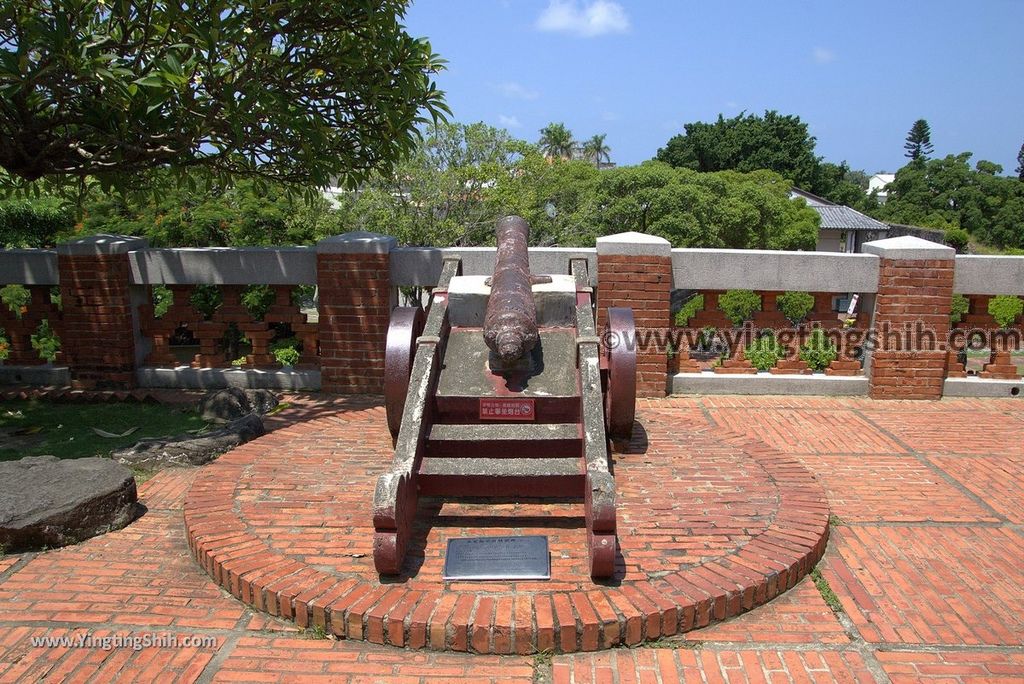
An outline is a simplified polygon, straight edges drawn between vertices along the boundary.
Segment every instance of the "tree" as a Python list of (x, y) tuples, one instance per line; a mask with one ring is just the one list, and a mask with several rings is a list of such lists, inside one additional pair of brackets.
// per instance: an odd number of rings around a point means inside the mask
[(344, 195), (341, 199), (342, 222), (353, 230), (369, 230), (393, 235), (404, 245), (460, 246), (481, 245), (493, 241), (494, 220), (503, 214), (488, 201), (498, 185), (505, 183), (516, 173), (525, 155), (540, 156), (536, 148), (512, 137), (505, 131), (482, 123), (466, 124), (441, 123), (426, 128), (422, 140), (408, 160), (401, 163), (393, 175), (377, 175), (357, 191)]
[(672, 137), (665, 147), (658, 150), (657, 159), (676, 167), (687, 168), (702, 172), (733, 170), (746, 172), (767, 169), (786, 177), (799, 187), (821, 194), (815, 183), (820, 159), (814, 154), (815, 138), (809, 134), (807, 125), (794, 115), (782, 115), (772, 109), (761, 116), (743, 113), (728, 119), (720, 115), (715, 123), (693, 122), (684, 125), (685, 134)]
[(354, 187), (377, 171), (388, 171), (417, 145), (417, 125), (442, 117), (449, 111), (431, 78), (444, 66), (426, 40), (411, 37), (400, 22), (409, 0), (370, 0), (360, 3), (301, 0), (261, 3), (198, 0), (188, 3), (133, 3), (107, 0), (19, 1), (0, 5), (0, 165), (20, 184), (46, 177), (73, 178), (97, 177), (106, 186), (126, 186), (135, 173), (167, 167), (185, 182), (195, 182), (191, 169), (206, 169), (222, 184), (243, 176), (323, 187), (334, 183)]
[(55, 198), (51, 197), (29, 198), (0, 201), (0, 248), (33, 248), (52, 247), (59, 237), (70, 234), (74, 225), (74, 216), (72, 211)]
[(349, 230), (338, 222), (340, 217), (320, 194), (307, 203), (290, 195), (281, 183), (264, 183), (258, 189), (251, 179), (241, 179), (231, 187), (214, 187), (209, 190), (166, 187), (159, 193), (147, 194), (94, 193), (89, 195), (80, 227), (82, 234), (109, 233), (136, 235), (147, 238), (154, 247), (263, 246), (310, 244), (318, 239)]
[(1016, 170), (1019, 180), (1024, 181), (1024, 144), (1022, 144), (1017, 156), (1018, 166)]
[(790, 184), (773, 171), (759, 171), (750, 173), (726, 172), (702, 173), (687, 169), (676, 169), (655, 160), (637, 166), (617, 168), (600, 173), (593, 201), (586, 203), (593, 215), (586, 223), (596, 226), (600, 235), (634, 230), (666, 237), (675, 247), (710, 247), (768, 249), (815, 249), (820, 225), (819, 215), (802, 200), (794, 201), (789, 198)]
[(963, 228), (979, 241), (999, 247), (1024, 248), (1024, 185), (1015, 179), (997, 175), (1002, 171), (999, 165), (980, 159), (973, 170), (970, 165), (971, 153), (965, 152), (940, 159), (912, 161), (898, 171), (890, 187), (887, 202), (874, 212), (877, 217), (886, 221), (926, 226), (944, 229)]
[(912, 160), (923, 159), (928, 159), (933, 151), (933, 149), (930, 139), (930, 127), (926, 120), (920, 119), (915, 121), (907, 136), (904, 147), (906, 151), (904, 155)]
[(570, 159), (575, 149), (575, 143), (571, 132), (562, 122), (557, 123), (550, 123), (540, 130), (541, 135), (539, 145), (543, 153), (548, 157)]
[(582, 149), (584, 158), (593, 162), (596, 168), (600, 169), (602, 162), (610, 162), (610, 147), (605, 144), (606, 134), (596, 134), (583, 144)]

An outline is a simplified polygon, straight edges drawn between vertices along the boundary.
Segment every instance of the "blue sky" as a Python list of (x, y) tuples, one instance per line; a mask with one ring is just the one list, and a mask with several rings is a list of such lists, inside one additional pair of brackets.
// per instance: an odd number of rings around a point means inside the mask
[(902, 146), (911, 124), (920, 117), (929, 120), (936, 155), (970, 151), (1013, 172), (1024, 135), (1024, 0), (901, 0), (896, 2), (649, 0), (415, 0), (405, 20), (411, 34), (430, 38), (434, 51), (449, 61), (448, 70), (438, 79), (458, 122), (486, 121), (533, 142), (546, 122), (564, 121), (579, 139), (606, 132), (614, 161), (629, 165), (650, 158), (686, 122), (772, 109), (802, 117), (818, 140), (817, 153), (832, 161), (847, 160), (854, 169), (894, 171), (905, 163)]

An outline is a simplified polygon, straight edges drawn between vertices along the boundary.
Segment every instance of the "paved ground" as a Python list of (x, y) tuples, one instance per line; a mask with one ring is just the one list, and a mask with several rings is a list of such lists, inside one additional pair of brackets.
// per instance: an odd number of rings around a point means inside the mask
[[(140, 494), (149, 512), (127, 529), (68, 549), (0, 558), (0, 681), (180, 680), (185, 681), (532, 681), (578, 682), (765, 681), (1021, 681), (1024, 677), (1024, 407), (1019, 400), (948, 400), (932, 403), (796, 398), (675, 398), (651, 402), (647, 409), (675, 413), (680, 430), (701, 421), (758, 437), (797, 459), (817, 475), (828, 492), (835, 523), (817, 587), (810, 577), (779, 599), (735, 619), (651, 646), (563, 656), (482, 656), (414, 651), (318, 638), (284, 622), (252, 612), (217, 588), (189, 556), (183, 532), (182, 502), (196, 471), (167, 471), (145, 483)], [(138, 650), (33, 646), (32, 638), (88, 635), (98, 638), (115, 635), (171, 635), (179, 644)], [(336, 409), (304, 399), (275, 419), (277, 425)], [(181, 648), (185, 638), (213, 637), (216, 642)]]

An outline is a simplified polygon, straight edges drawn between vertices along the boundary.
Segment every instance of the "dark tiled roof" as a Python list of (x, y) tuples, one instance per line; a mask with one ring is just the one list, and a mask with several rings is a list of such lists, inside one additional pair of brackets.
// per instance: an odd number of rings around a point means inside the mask
[(889, 230), (887, 225), (847, 206), (835, 205), (811, 206), (814, 210), (818, 212), (821, 218), (821, 228), (835, 230), (851, 230), (884, 231)]

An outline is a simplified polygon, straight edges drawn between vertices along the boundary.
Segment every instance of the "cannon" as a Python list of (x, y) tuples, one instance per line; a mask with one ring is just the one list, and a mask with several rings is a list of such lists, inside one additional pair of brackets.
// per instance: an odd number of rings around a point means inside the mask
[(635, 327), (631, 308), (609, 308), (607, 329), (597, 331), (587, 258), (571, 258), (567, 273), (535, 276), (529, 272), (528, 225), (521, 217), (507, 217), (498, 221), (496, 262), (492, 276), (464, 275), (459, 257), (443, 258), (439, 284), (432, 290), (425, 312), (418, 307), (396, 307), (387, 333), (385, 363), (385, 401), (387, 420), (394, 442), (394, 459), (377, 481), (373, 499), (374, 563), (380, 575), (400, 575), (420, 496), (578, 499), (584, 506), (591, 576), (606, 579), (615, 573), (617, 551), (615, 482), (609, 467), (610, 439), (628, 439), (634, 427), (636, 385)]

